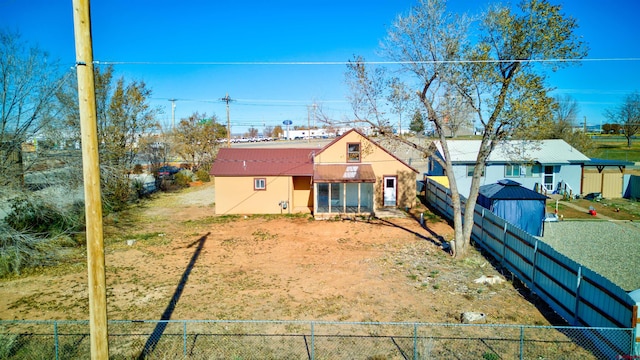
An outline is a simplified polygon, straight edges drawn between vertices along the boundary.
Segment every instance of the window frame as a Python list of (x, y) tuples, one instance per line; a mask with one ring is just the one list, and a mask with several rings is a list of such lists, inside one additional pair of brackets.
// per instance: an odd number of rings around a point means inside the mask
[[(266, 179), (267, 178), (254, 178), (253, 181), (254, 191), (266, 191), (267, 186)], [(259, 182), (262, 182), (262, 187), (259, 186)]]
[[(466, 165), (466, 173), (467, 177), (472, 177), (476, 165)], [(484, 177), (485, 175), (486, 166), (483, 166), (481, 174), (481, 177)]]
[[(361, 143), (359, 142), (354, 142), (350, 143), (347, 143), (346, 153), (346, 157), (347, 163), (360, 163), (362, 155), (361, 150)], [(358, 148), (357, 153), (357, 159), (352, 157), (351, 155), (356, 153), (355, 151), (351, 151), (350, 148), (353, 145), (357, 145)]]
[[(523, 177), (522, 170), (522, 165), (520, 164), (506, 164), (504, 168), (504, 176), (507, 178), (518, 178)], [(514, 170), (515, 170), (517, 169), (518, 174), (516, 175), (514, 174)], [(525, 171), (526, 173), (526, 168)]]

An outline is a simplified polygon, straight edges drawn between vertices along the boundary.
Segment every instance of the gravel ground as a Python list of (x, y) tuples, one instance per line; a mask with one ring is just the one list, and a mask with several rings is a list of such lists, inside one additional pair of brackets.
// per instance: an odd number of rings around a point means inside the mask
[(607, 278), (627, 291), (631, 291), (640, 288), (640, 224), (629, 222), (624, 223), (605, 221), (563, 221), (545, 224), (545, 236), (541, 239), (561, 253), (571, 258)]

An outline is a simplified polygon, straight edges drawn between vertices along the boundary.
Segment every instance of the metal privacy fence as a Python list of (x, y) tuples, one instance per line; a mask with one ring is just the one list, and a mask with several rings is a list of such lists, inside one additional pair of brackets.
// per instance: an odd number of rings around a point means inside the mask
[[(473, 324), (385, 323), (297, 321), (234, 321), (230, 320), (186, 321), (109, 321), (109, 359), (376, 359), (603, 359), (632, 358), (632, 329)], [(90, 357), (89, 325), (87, 321), (0, 321), (0, 359), (84, 359)], [(627, 343), (626, 347), (614, 352), (595, 339), (614, 339), (617, 344)]]
[[(474, 211), (474, 224), (471, 236), (477, 244), (489, 253), (548, 304), (560, 315), (571, 324), (581, 326), (631, 328), (635, 326), (638, 318), (638, 307), (630, 295), (617, 285), (588, 268), (561, 254), (544, 242), (509, 223), (477, 204)], [(453, 218), (453, 211), (449, 189), (433, 181), (428, 181), (425, 185), (426, 197), (429, 203), (447, 217)], [(605, 345), (611, 347), (613, 353), (618, 346), (626, 346), (626, 343), (616, 344), (614, 339), (606, 340)]]

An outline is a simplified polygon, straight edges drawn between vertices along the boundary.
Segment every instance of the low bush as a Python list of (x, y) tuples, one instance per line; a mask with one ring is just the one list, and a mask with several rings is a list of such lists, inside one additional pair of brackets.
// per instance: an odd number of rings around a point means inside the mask
[(15, 274), (19, 274), (24, 268), (50, 265), (55, 263), (58, 253), (54, 244), (58, 237), (48, 238), (41, 237), (31, 234), (17, 231), (9, 226), (5, 223), (0, 222), (0, 278)]
[(174, 179), (174, 184), (179, 187), (181, 188), (185, 188), (189, 186), (189, 184), (192, 180), (192, 173), (190, 171), (184, 170), (175, 174)]
[(76, 202), (65, 208), (59, 208), (53, 203), (45, 201), (38, 197), (33, 197), (21, 196), (10, 200), (10, 211), (4, 221), (12, 228), (17, 231), (42, 236), (55, 236), (60, 234), (78, 231), (84, 227), (84, 204), (81, 202)]
[(196, 172), (196, 176), (198, 179), (199, 180), (205, 182), (210, 182), (210, 178), (209, 171), (208, 171), (205, 169), (201, 168)]

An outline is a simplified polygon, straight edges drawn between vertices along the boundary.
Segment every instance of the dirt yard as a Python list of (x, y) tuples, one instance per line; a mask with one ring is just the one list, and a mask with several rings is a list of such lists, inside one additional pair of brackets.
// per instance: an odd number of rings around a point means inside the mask
[[(553, 315), (544, 316), (545, 306), (536, 307), (535, 298), (509, 281), (497, 285), (477, 284), (472, 281), (483, 275), (503, 276), (486, 259), (476, 252), (464, 260), (453, 259), (440, 248), (440, 238), (451, 239), (452, 228), (427, 212), (427, 225), (424, 229), (413, 217), (367, 221), (314, 221), (308, 217), (254, 216), (214, 217), (212, 184), (208, 183), (177, 193), (161, 194), (127, 213), (105, 219), (106, 269), (109, 319), (236, 319), (374, 321), (458, 322), (462, 311), (486, 312), (488, 323), (549, 325)], [(76, 261), (21, 277), (0, 282), (0, 319), (88, 319), (86, 268), (83, 250), (79, 250)]]

